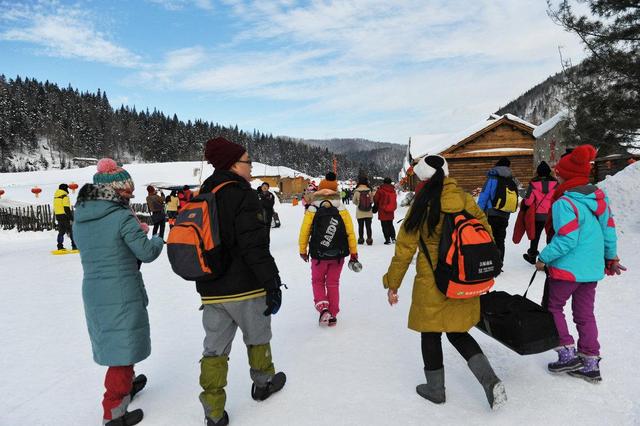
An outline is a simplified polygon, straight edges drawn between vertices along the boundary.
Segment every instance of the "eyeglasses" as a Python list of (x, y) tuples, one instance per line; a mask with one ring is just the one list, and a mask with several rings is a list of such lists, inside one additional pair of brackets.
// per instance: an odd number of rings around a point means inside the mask
[(239, 160), (236, 162), (243, 163), (247, 164), (251, 166), (252, 165), (252, 161), (250, 160)]

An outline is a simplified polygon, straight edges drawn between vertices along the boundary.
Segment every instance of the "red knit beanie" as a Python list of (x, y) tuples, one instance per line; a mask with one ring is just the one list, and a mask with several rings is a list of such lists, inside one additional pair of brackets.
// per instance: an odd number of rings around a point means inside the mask
[(562, 157), (555, 167), (556, 174), (562, 178), (568, 180), (577, 177), (589, 177), (591, 169), (591, 163), (596, 157), (597, 151), (592, 145), (581, 145), (577, 147), (570, 153)]
[(240, 145), (232, 142), (223, 137), (218, 137), (207, 141), (205, 149), (205, 157), (209, 163), (211, 163), (216, 170), (229, 170), (242, 156), (246, 151), (246, 149)]

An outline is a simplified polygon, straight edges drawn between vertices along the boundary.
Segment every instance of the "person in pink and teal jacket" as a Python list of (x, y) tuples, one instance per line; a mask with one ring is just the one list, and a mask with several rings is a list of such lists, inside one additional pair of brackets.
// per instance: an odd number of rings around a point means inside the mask
[[(553, 236), (550, 242), (539, 255), (536, 265), (537, 270), (548, 270), (548, 295), (547, 306), (554, 319), (559, 336), (558, 361), (547, 364), (550, 372), (557, 373), (567, 373), (594, 383), (602, 381), (599, 367), (600, 349), (597, 326), (594, 313), (594, 305), (597, 282), (604, 277), (605, 272), (610, 275), (619, 274), (626, 269), (618, 262), (615, 226), (609, 201), (604, 191), (589, 183), (591, 164), (597, 153), (592, 145), (581, 145), (560, 159), (555, 169), (559, 184), (552, 198), (551, 217)], [(569, 332), (563, 309), (569, 298), (572, 299), (572, 312), (579, 336), (576, 352), (573, 338)]]

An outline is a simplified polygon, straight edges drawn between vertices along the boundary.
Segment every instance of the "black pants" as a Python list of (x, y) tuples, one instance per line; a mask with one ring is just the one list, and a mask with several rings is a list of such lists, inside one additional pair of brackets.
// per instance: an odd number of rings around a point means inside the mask
[(164, 239), (165, 224), (165, 220), (160, 221), (162, 222), (157, 222), (153, 224), (152, 236), (153, 235), (159, 234), (160, 238)]
[(383, 233), (385, 240), (385, 242), (389, 242), (391, 240), (395, 240), (396, 236), (396, 234), (395, 229), (393, 224), (393, 220), (388, 220), (390, 221), (381, 221), (381, 225)]
[[(425, 369), (430, 370), (438, 370), (443, 368), (443, 356), (441, 338), (442, 333), (438, 332), (423, 332), (421, 335), (421, 345), (422, 353)], [(473, 356), (482, 352), (478, 344), (468, 332), (460, 333), (454, 332), (452, 333), (446, 333), (447, 337), (450, 342), (463, 357), (467, 361)]]
[(488, 215), (488, 222), (492, 229), (493, 235), (496, 245), (500, 252), (502, 262), (504, 263), (505, 241), (506, 236), (506, 232), (508, 225), (508, 218), (498, 216)]
[(63, 246), (64, 238), (65, 234), (68, 234), (72, 244), (72, 248), (76, 248), (73, 238), (71, 221), (69, 219), (66, 215), (56, 215), (58, 227), (57, 245), (60, 250)]
[(359, 239), (363, 239), (364, 235), (364, 228), (366, 224), (367, 238), (370, 239), (372, 238), (372, 218), (360, 218), (362, 219), (357, 219), (358, 223), (358, 231)]
[[(537, 256), (538, 252), (538, 246), (541, 234), (545, 227), (545, 221), (535, 221), (535, 237), (530, 243), (530, 247), (527, 253), (531, 256)], [(547, 234), (547, 244), (549, 239)]]

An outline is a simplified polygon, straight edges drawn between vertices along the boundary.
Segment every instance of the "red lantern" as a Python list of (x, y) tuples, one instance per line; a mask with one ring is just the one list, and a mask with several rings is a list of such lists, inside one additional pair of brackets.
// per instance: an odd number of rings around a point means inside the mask
[(0, 189), (0, 197), (1, 199), (2, 195), (4, 195), (5, 192), (4, 189)]
[(36, 186), (31, 189), (31, 191), (34, 195), (35, 193), (36, 198), (38, 198), (40, 193), (42, 192), (42, 189)]
[(68, 185), (69, 189), (73, 190), (72, 191), (72, 193), (76, 193), (75, 192), (78, 188), (78, 184), (77, 184), (74, 182), (72, 182), (72, 183)]

